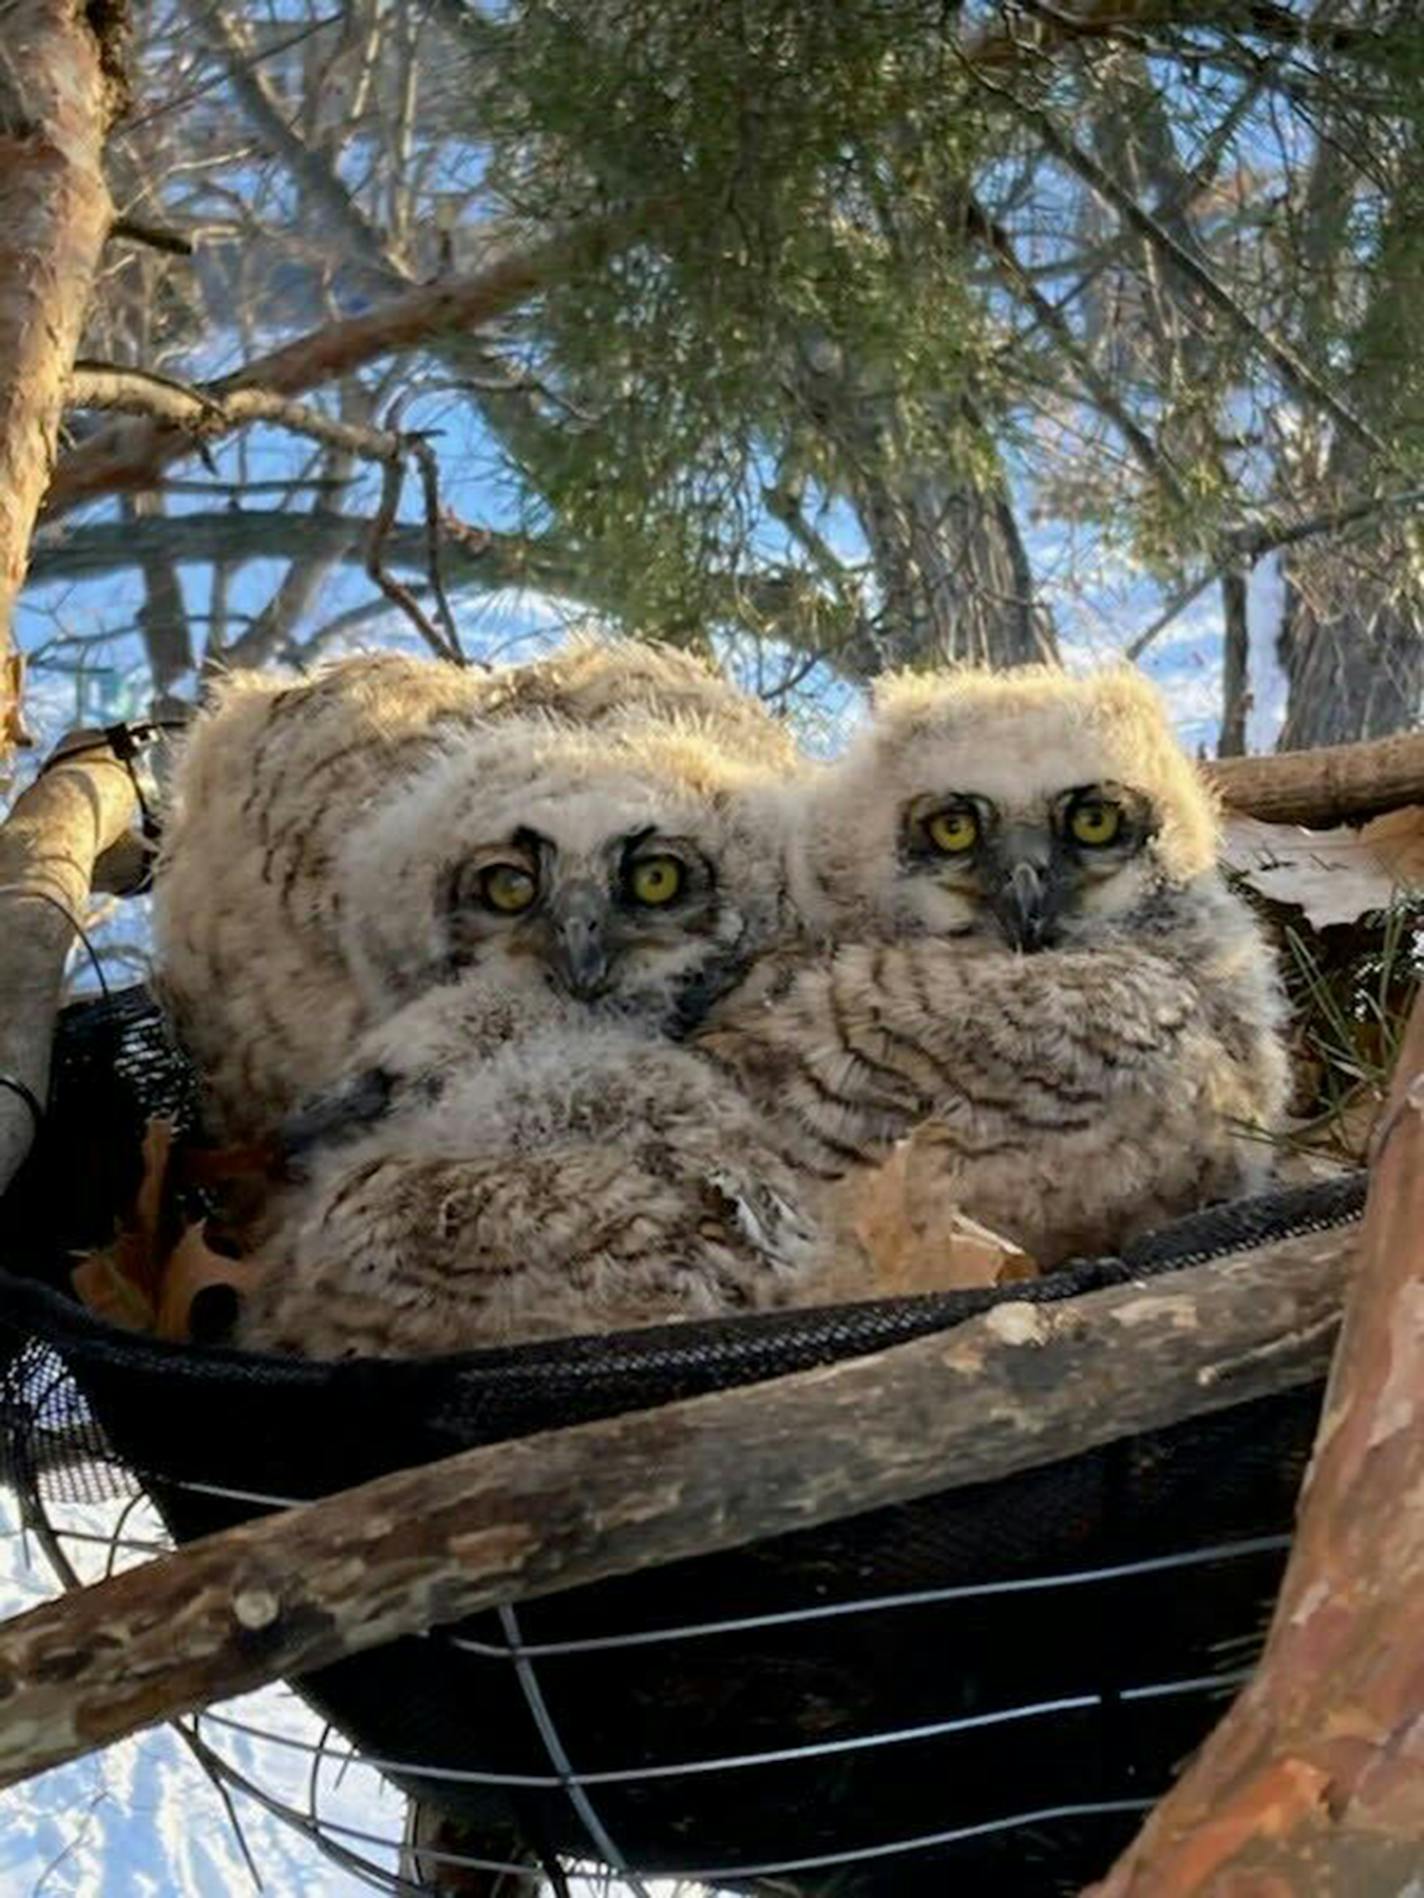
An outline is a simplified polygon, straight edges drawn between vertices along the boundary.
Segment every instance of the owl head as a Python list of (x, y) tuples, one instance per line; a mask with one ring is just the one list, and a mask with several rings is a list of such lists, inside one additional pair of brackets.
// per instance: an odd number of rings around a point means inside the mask
[(1205, 785), (1177, 743), (1157, 692), (1126, 666), (1076, 678), (1046, 666), (999, 673), (975, 670), (890, 678), (877, 689), (873, 718), (842, 759), (802, 792), (793, 859), (796, 893), (810, 924), (825, 931), (884, 937), (927, 933), (1026, 952), (1091, 939), (1129, 925), (1167, 892), (1184, 889), (1214, 867), (1217, 839), (1216, 815)]
[(785, 863), (773, 783), (754, 765), (727, 756), (694, 724), (605, 734), (538, 719), (514, 719), (461, 739), (367, 809), (343, 844), (338, 870), (343, 942), (353, 974), (377, 1019), (434, 984), (478, 974), (481, 988), (537, 1016), (542, 998), (686, 1027), (781, 929), (785, 912)]

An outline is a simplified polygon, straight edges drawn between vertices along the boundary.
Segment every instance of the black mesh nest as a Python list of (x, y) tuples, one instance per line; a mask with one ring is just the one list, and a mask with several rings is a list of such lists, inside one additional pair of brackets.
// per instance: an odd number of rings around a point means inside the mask
[[(1070, 1890), (1100, 1874), (1218, 1714), (1258, 1647), (1281, 1568), (1322, 1393), (1315, 1389), (1244, 1405), (1011, 1478), (485, 1616), (320, 1671), (301, 1690), (396, 1781), (450, 1812), (527, 1837), (541, 1849), (646, 1872), (686, 1872), (730, 1888), (786, 1876), (798, 1890), (850, 1898), (987, 1891), (1009, 1898)], [(142, 1483), (179, 1539), (464, 1448), (654, 1405), (855, 1355), (950, 1326), (1002, 1297), (1055, 1299), (1354, 1217), (1364, 1196), (1358, 1176), (1199, 1215), (1130, 1250), (1023, 1286), (527, 1346), (423, 1362), (299, 1363), (158, 1343), (113, 1329), (80, 1310), (61, 1290), (73, 1251), (102, 1242), (135, 1189), (146, 1116), (191, 1117), (190, 1077), (144, 994), (71, 1009), (63, 1021), (46, 1139), (0, 1210), (0, 1362), (8, 1361), (3, 1442), (13, 1481), (53, 1494), (90, 1495)]]

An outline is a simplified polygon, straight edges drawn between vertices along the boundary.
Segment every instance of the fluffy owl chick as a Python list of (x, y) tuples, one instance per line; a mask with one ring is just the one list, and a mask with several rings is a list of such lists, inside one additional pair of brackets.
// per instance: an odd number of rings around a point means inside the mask
[[(479, 969), (462, 981), (425, 994), (363, 1044), (345, 1095), (358, 1104), (345, 1131), (330, 1108), (305, 1183), (292, 1190), (266, 1254), (270, 1274), (244, 1310), (238, 1341), (249, 1347), (311, 1356), (417, 1355), (776, 1307), (793, 1302), (826, 1274), (813, 1188), (767, 1146), (759, 1119), (735, 1087), (684, 1048), (574, 1010), (489, 1057), (484, 1043), (490, 998)], [(371, 1112), (373, 1072), (385, 1107)]]
[(477, 967), (490, 991), (519, 1007), (525, 1028), (569, 1000), (668, 1032), (685, 1026), (790, 927), (778, 783), (758, 766), (730, 757), (692, 726), (630, 732), (581, 731), (529, 719), (512, 721), (478, 747), (451, 744), (356, 821), (336, 858), (334, 886), (340, 907), (338, 936), (369, 1020), (377, 1021), (435, 984)]
[(1255, 1190), (1268, 1174), (1270, 1146), (1259, 1136), (1278, 1122), (1286, 1090), (1282, 999), (1269, 950), (1248, 909), (1225, 887), (1215, 862), (1215, 813), (1150, 687), (1127, 671), (1075, 679), (1044, 669), (892, 681), (865, 736), (804, 793), (792, 846), (793, 885), (825, 947), (817, 953), (774, 957), (713, 1010), (697, 1041), (773, 1117), (786, 1153), (826, 1175), (874, 1164), (894, 1141), (924, 1126), (918, 1145), (952, 1171), (964, 1209), (1051, 1264), (1075, 1252), (1102, 1251), (1191, 1207)]
[(155, 888), (154, 917), (159, 987), (207, 1085), (213, 1130), (235, 1138), (258, 1135), (336, 1073), (366, 1015), (341, 953), (333, 866), (339, 846), (359, 814), (446, 742), (477, 745), (508, 718), (537, 716), (579, 726), (630, 729), (657, 720), (682, 719), (730, 754), (784, 768), (794, 755), (784, 727), (690, 656), (634, 641), (580, 642), (528, 665), (482, 672), (387, 653), (341, 661), (295, 684), (254, 673), (232, 675), (193, 726), (184, 743), (167, 812)]

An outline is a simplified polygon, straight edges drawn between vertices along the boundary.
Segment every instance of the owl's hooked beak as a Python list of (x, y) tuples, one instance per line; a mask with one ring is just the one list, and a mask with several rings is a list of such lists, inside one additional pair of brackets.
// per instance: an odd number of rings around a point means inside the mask
[(1050, 945), (1055, 933), (1057, 900), (1047, 866), (1037, 861), (1021, 858), (1007, 868), (994, 899), (993, 908), (999, 924), (1011, 946), (1025, 953), (1034, 953)]
[(604, 906), (597, 891), (591, 888), (571, 891), (554, 926), (552, 960), (557, 980), (569, 995), (578, 1000), (593, 1000), (607, 987), (610, 971), (610, 958), (604, 930)]

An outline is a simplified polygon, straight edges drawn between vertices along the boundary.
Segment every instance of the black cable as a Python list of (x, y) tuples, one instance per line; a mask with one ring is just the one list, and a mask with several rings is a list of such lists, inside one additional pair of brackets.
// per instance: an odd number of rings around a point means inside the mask
[(14, 1094), (24, 1103), (32, 1118), (35, 1139), (38, 1139), (43, 1129), (45, 1118), (45, 1108), (31, 1088), (20, 1078), (9, 1073), (0, 1071), (0, 1087)]
[(49, 892), (20, 883), (0, 884), (0, 896), (9, 895), (36, 899), (47, 903), (63, 917), (84, 945), (103, 996), (109, 1000), (111, 992), (98, 952), (86, 929), (64, 902)]

